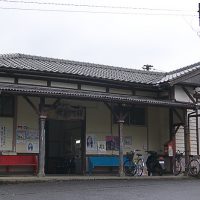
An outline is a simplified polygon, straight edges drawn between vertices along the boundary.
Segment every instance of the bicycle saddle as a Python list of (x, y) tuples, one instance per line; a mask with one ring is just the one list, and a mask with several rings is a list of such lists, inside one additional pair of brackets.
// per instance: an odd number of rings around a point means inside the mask
[(139, 157), (143, 155), (138, 153), (136, 155)]

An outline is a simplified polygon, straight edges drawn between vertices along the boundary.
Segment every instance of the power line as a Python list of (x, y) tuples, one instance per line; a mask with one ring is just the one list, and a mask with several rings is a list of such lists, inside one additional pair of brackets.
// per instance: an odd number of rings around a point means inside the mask
[(140, 8), (136, 7), (122, 6), (112, 6), (104, 5), (80, 4), (68, 3), (64, 3), (46, 2), (34, 1), (12, 0), (0, 0), (0, 2), (13, 3), (29, 4), (46, 5), (63, 6), (83, 7), (94, 8), (100, 8), (117, 9), (121, 9), (136, 10), (140, 10), (157, 11), (175, 12), (195, 12), (193, 11), (177, 9), (171, 9), (153, 8)]
[(195, 30), (193, 26), (192, 25), (191, 21), (189, 22), (186, 20), (184, 16), (182, 16), (183, 19), (191, 29), (192, 31), (196, 33), (199, 38), (200, 38), (200, 31), (199, 30)]
[(184, 14), (179, 14), (169, 13), (171, 14), (165, 13), (146, 13), (122, 12), (118, 12), (102, 11), (98, 11), (80, 10), (71, 10), (53, 9), (45, 9), (29, 8), (11, 7), (0, 7), (0, 9), (8, 10), (12, 10), (29, 11), (34, 11), (49, 12), (53, 12), (70, 13), (82, 13), (99, 14), (114, 14), (131, 15), (138, 15), (161, 16), (182, 16), (195, 17), (198, 15)]

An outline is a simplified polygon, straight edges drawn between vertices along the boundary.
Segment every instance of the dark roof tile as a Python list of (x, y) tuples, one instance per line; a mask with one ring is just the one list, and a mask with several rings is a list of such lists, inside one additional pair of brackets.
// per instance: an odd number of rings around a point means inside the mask
[(90, 63), (81, 62), (65, 60), (61, 59), (56, 59), (43, 57), (26, 55), (22, 54), (10, 54), (6, 55), (0, 55), (0, 66), (8, 68), (16, 68), (22, 70), (31, 70), (35, 71), (61, 73), (69, 74), (78, 75), (96, 78), (113, 80), (117, 81), (121, 81), (134, 83), (149, 84), (154, 84), (160, 80), (163, 76), (163, 73), (157, 72), (152, 72), (140, 70), (124, 68), (96, 64)]
[(115, 81), (119, 81), (133, 83), (145, 84), (154, 85), (158, 85), (162, 83), (169, 82), (173, 80), (183, 76), (196, 70), (200, 70), (200, 62), (192, 65), (175, 70), (168, 73), (147, 71), (132, 69), (103, 65), (90, 63), (73, 61), (60, 59), (49, 58), (45, 57), (35, 56), (20, 54), (7, 54), (5, 55), (0, 55), (0, 68), (6, 67), (5, 68), (25, 70), (35, 71), (48, 72), (67, 74), (77, 75), (94, 78), (111, 80)]
[(160, 83), (167, 82), (174, 80), (187, 74), (195, 71), (200, 69), (200, 62), (181, 68), (178, 69), (170, 72), (168, 73), (166, 73), (166, 74), (161, 80), (156, 83)]

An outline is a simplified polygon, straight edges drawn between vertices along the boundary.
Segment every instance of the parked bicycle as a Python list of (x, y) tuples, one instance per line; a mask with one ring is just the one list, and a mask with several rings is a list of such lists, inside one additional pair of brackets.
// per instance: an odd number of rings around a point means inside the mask
[[(137, 176), (142, 176), (144, 169), (144, 161), (142, 157), (142, 154), (136, 153), (137, 152), (141, 150), (135, 150), (133, 151), (127, 152), (126, 157), (124, 163), (124, 171), (125, 175), (130, 176), (139, 175)], [(135, 156), (135, 152), (137, 157), (135, 158), (134, 158)]]
[(173, 166), (173, 174), (176, 176), (183, 172), (184, 173), (185, 171), (188, 175), (193, 176), (198, 176), (200, 172), (200, 164), (197, 156), (190, 155), (189, 157), (189, 161), (187, 165), (186, 166), (185, 168), (185, 159), (184, 152), (181, 152), (178, 150), (175, 155), (174, 157)]
[(162, 176), (165, 171), (165, 161), (163, 156), (158, 154), (156, 151), (145, 151), (148, 153), (148, 157), (146, 163), (148, 174), (148, 176), (153, 175), (158, 175)]

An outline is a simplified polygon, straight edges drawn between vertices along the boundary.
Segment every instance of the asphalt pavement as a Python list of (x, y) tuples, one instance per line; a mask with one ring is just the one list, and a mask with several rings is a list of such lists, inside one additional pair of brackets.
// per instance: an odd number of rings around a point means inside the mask
[(91, 180), (66, 180), (42, 182), (10, 184), (0, 184), (0, 200), (67, 200), (132, 200), (200, 200), (200, 179), (130, 179), (100, 180), (95, 179)]

